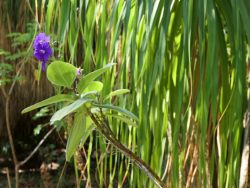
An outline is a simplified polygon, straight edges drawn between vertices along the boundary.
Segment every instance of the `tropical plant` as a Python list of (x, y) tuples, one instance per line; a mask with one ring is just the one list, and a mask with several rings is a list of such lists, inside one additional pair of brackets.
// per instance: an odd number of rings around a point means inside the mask
[[(247, 105), (247, 77), (249, 77), (249, 69), (248, 65), (250, 52), (249, 48), (250, 36), (250, 3), (246, 0), (157, 0), (153, 1), (139, 0), (87, 1), (77, 0), (46, 1), (42, 0), (36, 18), (40, 25), (40, 30), (55, 36), (59, 44), (57, 54), (59, 58), (83, 69), (85, 75), (112, 62), (116, 62), (115, 68), (107, 74), (102, 75), (103, 88), (101, 92), (101, 96), (106, 96), (111, 92), (119, 88), (126, 88), (130, 90), (129, 94), (121, 98), (115, 97), (109, 98), (107, 101), (133, 112), (139, 119), (137, 128), (117, 125), (123, 125), (123, 121), (110, 117), (109, 121), (116, 138), (142, 158), (161, 178), (170, 187), (239, 187), (242, 148), (243, 136), (246, 132), (243, 126), (244, 115)], [(153, 183), (149, 181), (138, 168), (130, 165), (130, 160), (117, 153), (114, 157), (110, 157), (105, 153), (110, 147), (103, 139), (98, 136), (91, 135), (87, 150), (87, 182), (91, 185), (90, 163), (91, 151), (100, 149), (101, 155), (97, 156), (100, 187), (114, 186), (115, 174), (118, 174), (118, 187), (122, 187), (127, 179), (130, 187), (154, 187)]]
[[(47, 72), (47, 76), (51, 83), (57, 86), (73, 89), (73, 83), (75, 82), (77, 75), (80, 77), (79, 81), (75, 86), (76, 91), (71, 94), (59, 94), (44, 100), (23, 110), (22, 113), (26, 113), (32, 110), (42, 107), (60, 102), (66, 102), (66, 107), (65, 105), (56, 112), (55, 112), (50, 121), (51, 124), (56, 126), (56, 123), (74, 112), (73, 119), (73, 125), (69, 124), (69, 135), (67, 143), (66, 156), (66, 160), (70, 161), (71, 156), (75, 154), (80, 143), (83, 145), (86, 140), (95, 128), (98, 131), (119, 150), (128, 157), (142, 170), (149, 176), (157, 186), (164, 187), (164, 183), (160, 179), (146, 163), (139, 158), (131, 151), (123, 145), (117, 140), (110, 127), (108, 119), (105, 117), (108, 116), (120, 120), (130, 125), (136, 126), (136, 122), (138, 119), (134, 114), (124, 109), (105, 102), (107, 100), (111, 97), (123, 94), (128, 92), (128, 90), (122, 89), (111, 92), (110, 94), (104, 97), (99, 94), (103, 88), (103, 83), (99, 81), (93, 81), (98, 77), (109, 69), (109, 68), (115, 64), (108, 64), (102, 68), (81, 77), (81, 71), (72, 65), (68, 63), (58, 61), (54, 61), (48, 67)], [(49, 45), (49, 41), (45, 41), (50, 39), (42, 33), (37, 36), (34, 45), (36, 49), (34, 53), (42, 63), (42, 70), (45, 71), (46, 59), (51, 52)]]

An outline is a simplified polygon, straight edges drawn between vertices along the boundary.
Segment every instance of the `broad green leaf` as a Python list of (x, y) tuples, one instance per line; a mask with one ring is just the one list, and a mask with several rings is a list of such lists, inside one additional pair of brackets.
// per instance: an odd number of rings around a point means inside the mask
[(90, 82), (94, 80), (99, 76), (108, 70), (110, 70), (108, 69), (114, 65), (116, 64), (112, 63), (109, 63), (111, 64), (108, 64), (102, 68), (88, 74), (82, 78), (79, 82), (77, 87), (77, 91), (80, 93), (82, 93), (89, 84)]
[(83, 93), (87, 93), (93, 91), (95, 91), (100, 92), (103, 88), (103, 83), (98, 81), (93, 81), (91, 82), (90, 82), (88, 86), (87, 86), (83, 92)]
[(71, 87), (71, 86), (76, 78), (76, 70), (78, 69), (71, 64), (59, 61), (54, 61), (48, 66), (47, 71), (47, 76), (50, 82), (53, 84), (58, 86)]
[(79, 113), (78, 111), (74, 117), (74, 123), (70, 130), (69, 137), (67, 142), (66, 153), (66, 160), (69, 161), (70, 161), (70, 159), (75, 152), (77, 148), (80, 143), (84, 143), (93, 130), (94, 128), (94, 127), (90, 118), (85, 116), (84, 115), (83, 111), (80, 111)]
[(73, 102), (74, 101), (74, 97), (71, 95), (61, 94), (59, 94), (54, 96), (37, 103), (24, 109), (21, 113), (23, 114), (29, 112), (38, 108), (46, 106), (52, 104), (65, 101), (69, 102)]
[(117, 115), (118, 114), (105, 113), (105, 115), (114, 117), (115, 118), (124, 122), (128, 125), (130, 125), (136, 127), (137, 127), (137, 126), (136, 122), (133, 121), (125, 116)]
[(81, 98), (77, 100), (71, 104), (57, 111), (52, 117), (50, 121), (52, 124), (56, 121), (63, 119), (64, 117), (80, 108), (81, 106), (88, 102), (92, 101), (92, 99), (85, 98)]
[(102, 104), (104, 105), (96, 104), (92, 104), (95, 106), (100, 108), (104, 108), (116, 111), (133, 119), (137, 121), (138, 121), (138, 117), (137, 117), (132, 113), (127, 110), (117, 106), (114, 106), (110, 104)]
[(118, 90), (113, 91), (108, 95), (106, 96), (104, 100), (106, 100), (114, 96), (125, 94), (130, 92), (130, 90), (126, 89), (120, 89)]

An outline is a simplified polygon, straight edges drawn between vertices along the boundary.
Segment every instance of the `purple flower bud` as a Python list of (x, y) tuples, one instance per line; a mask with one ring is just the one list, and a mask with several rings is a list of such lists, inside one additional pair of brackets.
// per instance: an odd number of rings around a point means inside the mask
[(77, 68), (76, 73), (79, 77), (81, 74), (81, 68)]
[(48, 60), (48, 58), (52, 56), (52, 51), (49, 41), (50, 43), (50, 37), (45, 35), (45, 33), (39, 33), (36, 37), (34, 41), (33, 47), (34, 49), (34, 55), (36, 59), (42, 62), (42, 71), (44, 71), (46, 66), (46, 64)]

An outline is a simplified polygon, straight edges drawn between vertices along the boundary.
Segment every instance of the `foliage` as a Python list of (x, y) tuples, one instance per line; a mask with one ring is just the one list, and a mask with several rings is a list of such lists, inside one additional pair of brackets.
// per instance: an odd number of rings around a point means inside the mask
[(10, 76), (12, 71), (13, 71), (13, 67), (9, 64), (5, 63), (1, 63), (0, 66), (0, 86), (4, 85), (10, 82), (11, 82), (11, 80)]
[[(94, 92), (87, 96), (77, 96), (77, 100), (66, 107), (72, 111), (80, 110), (80, 106), (94, 102), (82, 100), (94, 96), (93, 100), (101, 100), (119, 88), (129, 88), (130, 94), (123, 97), (116, 97), (106, 98), (109, 102), (133, 112), (139, 119), (138, 128), (122, 126), (124, 121), (117, 118), (109, 117), (111, 128), (121, 142), (133, 150), (157, 172), (170, 187), (194, 186), (199, 187), (237, 187), (239, 183), (239, 176), (241, 149), (243, 129), (242, 123), (246, 105), (246, 77), (248, 73), (250, 28), (250, 4), (245, 0), (208, 0), (184, 0), (180, 1), (172, 0), (141, 1), (129, 0), (97, 1), (67, 0), (57, 1), (49, 0), (40, 15), (41, 30), (55, 34), (59, 43), (59, 54), (63, 54), (64, 61), (70, 62), (73, 66), (81, 66), (85, 75), (112, 62), (116, 63), (113, 69), (102, 75), (102, 88), (99, 92), (101, 98)], [(100, 150), (103, 155), (98, 160), (98, 171), (100, 187), (104, 187), (108, 179), (113, 187), (114, 174), (118, 173), (118, 184), (121, 188), (125, 179), (129, 178), (130, 187), (154, 187), (138, 169), (130, 166), (130, 161), (125, 159), (118, 152), (113, 158), (105, 154), (109, 147), (100, 137), (90, 136), (90, 142), (88, 146), (88, 182), (91, 182), (90, 167), (90, 153), (94, 150)], [(86, 92), (85, 81), (78, 81), (82, 83), (79, 92)], [(70, 86), (76, 76), (68, 77), (72, 79), (63, 86)], [(65, 116), (65, 112), (61, 111), (55, 119), (59, 119)], [(57, 84), (62, 84), (60, 79)]]
[[(56, 112), (54, 114), (51, 118), (50, 122), (53, 124), (56, 122), (61, 120), (68, 115), (74, 112), (76, 112), (74, 115), (74, 125), (70, 128), (68, 141), (66, 155), (66, 159), (69, 161), (71, 157), (75, 152), (81, 140), (84, 142), (94, 128), (91, 121), (89, 117), (91, 113), (91, 109), (98, 107), (100, 108), (93, 113), (97, 116), (98, 114), (105, 115), (106, 111), (102, 111), (102, 109), (108, 109), (118, 111), (122, 114), (127, 116), (133, 119), (138, 119), (133, 114), (121, 108), (110, 105), (99, 105), (103, 102), (99, 100), (99, 93), (101, 90), (98, 85), (93, 85), (93, 82), (84, 82), (87, 80), (93, 80), (99, 76), (107, 70), (107, 69), (114, 64), (111, 64), (88, 74), (79, 80), (77, 87), (78, 91), (81, 85), (80, 92), (69, 95), (65, 95), (59, 94), (31, 106), (23, 110), (22, 113), (26, 113), (32, 110), (48, 105), (59, 102), (65, 102), (66, 106), (64, 106)], [(67, 87), (72, 87), (73, 82), (76, 77), (77, 73), (77, 68), (67, 63), (55, 61), (48, 66), (47, 75), (50, 82), (58, 86)], [(72, 99), (70, 104), (67, 103), (68, 99)], [(89, 88), (90, 85), (92, 89), (85, 90), (85, 88)], [(59, 67), (61, 71), (58, 71)], [(81, 83), (85, 83), (84, 85)]]
[[(60, 102), (66, 102), (58, 111), (56, 111), (50, 120), (51, 124), (56, 125), (56, 122), (60, 121), (67, 116), (73, 113), (73, 125), (69, 124), (69, 134), (66, 151), (66, 160), (70, 162), (71, 156), (75, 154), (80, 143), (83, 144), (92, 132), (95, 128), (108, 140), (122, 151), (130, 157), (133, 157), (130, 152), (120, 144), (116, 140), (112, 135), (114, 133), (110, 130), (110, 126), (105, 117), (107, 112), (115, 118), (123, 119), (127, 122), (131, 122), (135, 125), (134, 121), (138, 121), (138, 118), (130, 112), (126, 110), (111, 104), (103, 104), (102, 98), (100, 94), (103, 83), (99, 81), (93, 81), (106, 71), (115, 64), (107, 64), (106, 66), (83, 76), (80, 76), (79, 81), (75, 87), (77, 92), (67, 95), (59, 94), (31, 106), (23, 110), (22, 113), (26, 113), (32, 110), (45, 106)], [(53, 84), (57, 86), (71, 88), (78, 74), (77, 68), (72, 65), (71, 64), (59, 61), (54, 61), (48, 66), (47, 75), (48, 80)], [(119, 92), (113, 92), (108, 95), (113, 96), (123, 93)], [(35, 130), (39, 133), (41, 128), (39, 125)], [(68, 104), (69, 99), (72, 101)]]
[(0, 56), (2, 57), (2, 61), (4, 61), (0, 63), (0, 86), (5, 86), (3, 85), (9, 84), (16, 80), (19, 80), (23, 77), (16, 75), (15, 74), (14, 61), (19, 60), (27, 59), (27, 58), (31, 57), (30, 51), (27, 50), (26, 47), (27, 44), (30, 44), (30, 40), (31, 42), (35, 31), (34, 32), (35, 25), (30, 23), (28, 24), (27, 25), (27, 31), (26, 33), (22, 33), (14, 32), (8, 34), (7, 37), (9, 37), (12, 42), (13, 53), (3, 50), (5, 49), (0, 49)]
[[(229, 1), (219, 0), (206, 1), (200, 0), (184, 1), (108, 1), (64, 1), (55, 3), (49, 2), (45, 27), (46, 31), (56, 31), (53, 25), (59, 20), (58, 38), (68, 54), (66, 58), (73, 64), (80, 61), (85, 72), (91, 71), (93, 66), (98, 68), (110, 61), (116, 61), (117, 65), (113, 72), (103, 77), (103, 91), (104, 95), (119, 87), (127, 88), (131, 91), (130, 95), (116, 100), (117, 104), (126, 107), (139, 116), (139, 125), (137, 130), (115, 125), (121, 121), (111, 119), (112, 128), (122, 142), (134, 150), (172, 187), (197, 185), (197, 187), (208, 186), (230, 187), (238, 185), (240, 163), (243, 114), (245, 110), (246, 98), (246, 76), (247, 48), (250, 39), (249, 24), (250, 16), (248, 12), (250, 4), (243, 0), (238, 1), (234, 0)], [(114, 159), (104, 156), (100, 165), (99, 172), (100, 183), (114, 176), (103, 177), (106, 171), (116, 172), (117, 168), (120, 174), (119, 179), (119, 187), (123, 184), (122, 180), (127, 176), (121, 172), (126, 171), (131, 167), (123, 165), (118, 154)], [(131, 187), (152, 187), (152, 184), (141, 180), (143, 176), (137, 169), (132, 167), (130, 181)], [(95, 138), (102, 153), (106, 150), (107, 145), (99, 138)], [(57, 12), (48, 11), (55, 8)], [(109, 167), (108, 160), (113, 164)], [(89, 151), (94, 148), (90, 145)], [(78, 55), (84, 53), (83, 57)]]

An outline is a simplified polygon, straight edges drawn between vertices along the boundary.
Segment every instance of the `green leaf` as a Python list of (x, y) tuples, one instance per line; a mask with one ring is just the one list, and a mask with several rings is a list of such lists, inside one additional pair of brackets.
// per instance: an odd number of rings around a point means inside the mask
[(65, 39), (65, 34), (68, 28), (67, 25), (68, 27), (69, 18), (69, 14), (71, 6), (69, 5), (71, 4), (69, 0), (62, 0), (61, 9), (60, 9), (59, 26), (59, 38), (62, 43)]
[(105, 113), (105, 115), (114, 117), (115, 118), (124, 122), (128, 125), (130, 125), (136, 127), (137, 127), (137, 126), (136, 122), (133, 121), (125, 116), (117, 115), (118, 114)]
[(40, 124), (38, 125), (34, 128), (33, 133), (35, 136), (39, 135), (43, 127), (43, 126), (44, 125)]
[(70, 161), (70, 159), (75, 152), (77, 148), (77, 147), (80, 143), (80, 142), (84, 143), (93, 130), (94, 128), (94, 127), (90, 118), (85, 116), (84, 115), (82, 111), (81, 111), (77, 113), (76, 114), (74, 117), (74, 124), (71, 128), (69, 135), (68, 142), (67, 140), (66, 155), (66, 160), (69, 161)]
[(91, 92), (86, 92), (85, 94), (85, 92), (79, 96), (81, 97), (79, 98), (85, 98), (87, 95), (89, 99), (90, 98), (91, 98), (96, 96), (97, 94), (97, 92), (95, 91), (89, 91)]
[(76, 74), (77, 68), (71, 64), (59, 61), (54, 61), (48, 66), (47, 71), (47, 76), (50, 82), (55, 85), (60, 86), (68, 87), (70, 88), (76, 78)]
[(114, 106), (110, 104), (102, 104), (104, 105), (96, 104), (92, 104), (95, 106), (100, 108), (104, 108), (116, 111), (121, 113), (122, 114), (127, 116), (137, 121), (138, 121), (138, 117), (137, 117), (132, 113), (127, 110), (117, 106)]
[(54, 96), (37, 103), (24, 109), (21, 113), (23, 114), (29, 112), (38, 108), (46, 106), (52, 104), (65, 101), (72, 102), (73, 102), (74, 98), (72, 95), (60, 94)]
[(108, 95), (106, 96), (104, 100), (106, 100), (114, 96), (125, 94), (130, 92), (130, 90), (126, 89), (120, 89), (118, 90), (113, 91)]
[(56, 121), (60, 120), (69, 114), (75, 111), (81, 107), (83, 105), (88, 102), (92, 101), (92, 99), (85, 98), (81, 98), (77, 100), (71, 104), (57, 111), (52, 117), (50, 121), (52, 124)]
[(46, 17), (46, 34), (49, 34), (50, 30), (51, 20), (52, 22), (52, 16), (54, 12), (53, 10), (54, 10), (55, 1), (51, 0), (53, 1), (49, 1), (47, 6)]
[(93, 81), (91, 82), (90, 82), (88, 86), (87, 86), (83, 92), (83, 93), (92, 92), (90, 91), (95, 91), (100, 92), (103, 88), (103, 83), (98, 81)]
[(242, 24), (245, 28), (246, 35), (248, 39), (248, 45), (250, 42), (250, 32), (249, 28), (250, 22), (250, 15), (249, 11), (250, 5), (248, 1), (240, 0), (239, 1), (239, 5), (241, 17), (242, 18), (243, 24)]
[(110, 70), (108, 69), (114, 65), (116, 64), (112, 63), (109, 63), (111, 64), (108, 64), (102, 68), (88, 74), (82, 78), (79, 82), (77, 87), (77, 91), (80, 93), (82, 93), (89, 84), (90, 82), (94, 80), (99, 76), (108, 70)]
[(0, 49), (0, 56), (3, 55), (4, 56), (5, 55), (9, 55), (11, 53), (7, 51), (5, 51), (2, 49)]

